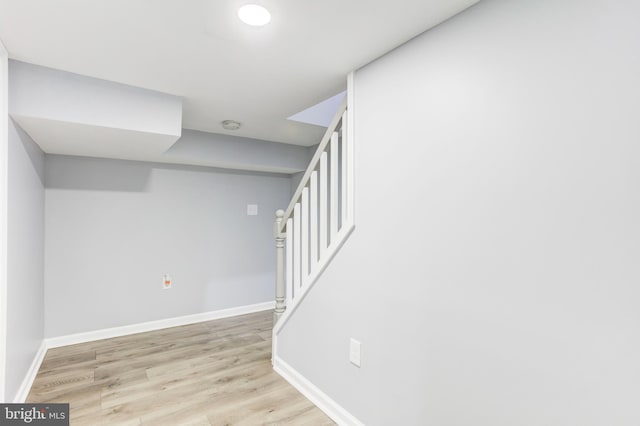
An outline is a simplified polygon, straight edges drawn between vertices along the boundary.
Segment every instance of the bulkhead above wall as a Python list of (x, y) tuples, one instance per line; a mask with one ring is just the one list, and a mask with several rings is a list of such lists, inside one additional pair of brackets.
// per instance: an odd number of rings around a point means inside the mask
[(9, 114), (34, 140), (46, 153), (137, 160), (145, 160), (150, 157), (161, 155), (181, 137), (182, 101), (180, 97), (139, 88), (12, 60), (9, 64)]
[(45, 153), (77, 156), (196, 165), (241, 170), (291, 174), (305, 170), (309, 160), (309, 148), (301, 146), (182, 129), (182, 97), (13, 60), (9, 60), (9, 113), (12, 119), (29, 134)]

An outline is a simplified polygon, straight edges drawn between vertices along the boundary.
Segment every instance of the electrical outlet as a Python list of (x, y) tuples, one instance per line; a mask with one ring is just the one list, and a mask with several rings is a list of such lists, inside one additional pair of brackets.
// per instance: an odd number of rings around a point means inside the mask
[(349, 358), (351, 363), (358, 367), (361, 367), (361, 342), (358, 341), (352, 338), (350, 340), (350, 353)]
[(172, 286), (172, 279), (170, 275), (169, 274), (165, 274), (163, 277), (163, 288), (166, 289), (170, 289)]
[(258, 214), (258, 205), (256, 204), (248, 204), (247, 207), (247, 215), (250, 216), (257, 216)]

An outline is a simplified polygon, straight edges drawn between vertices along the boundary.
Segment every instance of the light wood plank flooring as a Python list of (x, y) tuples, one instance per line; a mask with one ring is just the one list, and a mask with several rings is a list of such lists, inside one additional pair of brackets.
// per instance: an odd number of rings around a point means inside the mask
[(258, 313), (53, 349), (48, 350), (26, 402), (70, 402), (71, 425), (318, 425), (334, 425), (329, 418), (271, 369), (271, 345), (272, 311)]

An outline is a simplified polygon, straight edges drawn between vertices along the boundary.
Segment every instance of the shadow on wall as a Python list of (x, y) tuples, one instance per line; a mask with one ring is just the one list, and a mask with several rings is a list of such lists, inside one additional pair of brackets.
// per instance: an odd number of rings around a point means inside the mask
[[(128, 192), (148, 192), (153, 170), (176, 170), (208, 173), (215, 172), (234, 175), (246, 175), (290, 178), (290, 175), (282, 174), (243, 171), (199, 166), (179, 165), (136, 161), (55, 155), (47, 155), (45, 162), (45, 177), (44, 181), (46, 189), (59, 189), (105, 191)], [(55, 167), (51, 166), (55, 163)]]
[(12, 124), (19, 136), (19, 138), (23, 143), (24, 148), (33, 166), (34, 171), (36, 172), (41, 183), (44, 187), (45, 179), (42, 164), (42, 152), (38, 145), (31, 138), (14, 120), (10, 118)]
[[(47, 155), (45, 161), (45, 188), (104, 191), (133, 192), (147, 192), (153, 166), (142, 163), (129, 161), (112, 161), (95, 158), (82, 158), (82, 161), (77, 161), (79, 157), (52, 155)], [(56, 163), (56, 167), (52, 167), (52, 163)]]

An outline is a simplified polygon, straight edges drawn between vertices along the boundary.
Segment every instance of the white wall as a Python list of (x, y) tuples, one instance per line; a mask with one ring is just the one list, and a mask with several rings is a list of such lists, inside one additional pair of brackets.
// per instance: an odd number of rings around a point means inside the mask
[[(291, 180), (287, 176), (225, 172), (210, 168), (60, 156), (46, 156), (46, 288), (45, 301), (46, 337), (52, 337), (252, 304), (274, 300), (275, 256), (272, 226), (275, 210), (287, 205)], [(170, 273), (174, 279), (173, 289), (162, 289), (162, 275)], [(259, 204), (259, 216), (246, 216), (247, 204)]]
[(10, 60), (11, 90), (10, 108), (11, 114), (20, 117), (32, 117), (60, 122), (68, 122), (99, 127), (114, 128), (154, 134), (175, 136), (174, 141), (181, 136), (182, 114), (182, 99), (177, 96), (82, 75), (14, 60)]
[(7, 189), (8, 171), (8, 53), (4, 47), (2, 41), (0, 41), (0, 402), (5, 402), (6, 364), (6, 325), (7, 315), (6, 311), (7, 303), (6, 297), (7, 293), (7, 217), (8, 209), (7, 205), (8, 199)]
[[(357, 138), (356, 230), (279, 337), (281, 357), (367, 425), (487, 425), (629, 426), (640, 424), (640, 309), (640, 243), (640, 125), (640, 55), (640, 3), (620, 0), (487, 0), (355, 73), (355, 126)], [(362, 341), (362, 369), (348, 363), (349, 337)]]
[(32, 140), (9, 119), (8, 126), (8, 215), (7, 262), (7, 291), (6, 400), (12, 402), (43, 340), (44, 332), (44, 154)]

